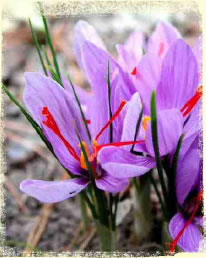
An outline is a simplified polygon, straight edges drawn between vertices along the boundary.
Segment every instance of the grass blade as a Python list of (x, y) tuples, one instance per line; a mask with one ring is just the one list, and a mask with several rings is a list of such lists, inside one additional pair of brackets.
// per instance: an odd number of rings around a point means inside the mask
[(158, 143), (158, 139), (157, 122), (156, 103), (156, 95), (155, 91), (152, 92), (151, 101), (151, 118), (152, 136), (153, 146), (155, 154), (155, 156), (157, 167), (159, 177), (165, 201), (165, 203), (167, 203), (168, 197), (167, 191), (163, 175), (163, 173), (160, 156)]
[(36, 34), (34, 30), (30, 19), (29, 18), (29, 23), (32, 34), (32, 37), (37, 51), (42, 67), (46, 76), (48, 76), (48, 75), (43, 59), (41, 54), (41, 50), (38, 42)]
[(45, 58), (47, 62), (47, 65), (52, 67), (51, 63), (48, 57), (45, 46), (44, 45), (40, 46), (42, 47), (42, 50), (44, 54)]
[(150, 179), (156, 193), (160, 202), (163, 214), (164, 214), (165, 219), (167, 218), (167, 214), (166, 211), (165, 206), (160, 193), (155, 180), (152, 175), (152, 170), (150, 174)]
[(40, 137), (46, 145), (49, 150), (54, 154), (53, 149), (51, 145), (47, 140), (38, 124), (33, 119), (26, 110), (16, 99), (9, 91), (5, 85), (3, 84), (2, 83), (2, 88), (7, 95), (14, 104), (19, 107), (19, 108), (24, 115), (27, 120), (28, 120), (35, 130)]
[(98, 189), (95, 184), (95, 180), (90, 162), (89, 162), (87, 154), (85, 149), (83, 145), (79, 134), (77, 130), (76, 129), (76, 133), (80, 143), (81, 149), (83, 153), (86, 165), (90, 175), (91, 181), (95, 195), (95, 204), (98, 210), (98, 216), (101, 223), (108, 227), (109, 225), (109, 219), (107, 206), (106, 202), (106, 198), (104, 192)]
[[(143, 109), (145, 108), (142, 106), (139, 116), (137, 122), (135, 132), (134, 138), (134, 142), (136, 141), (138, 134), (141, 123), (142, 118), (143, 114)], [(134, 154), (139, 155), (139, 152), (134, 151), (134, 148), (135, 144), (133, 144), (131, 148), (130, 152)]]
[[(109, 114), (110, 120), (112, 119), (112, 115), (111, 100), (111, 89), (110, 74), (110, 68), (109, 61), (108, 59), (108, 63), (107, 78), (108, 92), (108, 96), (109, 110)], [(110, 143), (114, 142), (113, 141), (113, 123), (111, 123), (110, 126)]]
[(86, 120), (84, 113), (82, 109), (81, 104), (76, 92), (73, 84), (69, 75), (67, 75), (67, 77), (69, 81), (73, 91), (75, 98), (76, 101), (80, 110), (81, 115), (86, 129), (90, 142), (91, 140), (91, 136)]
[(169, 212), (170, 210), (170, 217), (172, 217), (177, 211), (177, 205), (176, 188), (176, 176), (178, 160), (181, 146), (183, 140), (184, 134), (182, 134), (179, 139), (176, 149), (175, 154), (174, 153), (172, 164), (171, 171), (169, 171), (168, 176), (168, 181), (169, 195), (168, 199), (169, 198), (170, 207)]
[(87, 195), (86, 190), (85, 190), (81, 192), (80, 193), (80, 194), (84, 199), (88, 205), (88, 206), (90, 209), (93, 217), (96, 219), (98, 218), (97, 215), (94, 205), (92, 204), (88, 196)]
[(52, 78), (62, 87), (63, 87), (62, 83), (59, 77), (56, 73), (52, 67), (52, 66), (49, 65), (48, 67), (51, 74), (52, 74)]
[[(54, 65), (56, 73), (60, 79), (61, 82), (61, 77), (59, 68), (57, 59), (55, 50), (54, 49), (52, 41), (49, 30), (47, 20), (43, 13), (43, 8), (41, 3), (39, 3), (40, 9), (42, 16), (42, 20), (44, 25), (46, 36), (47, 42), (52, 54), (53, 60)], [(62, 86), (62, 83), (61, 84)]]

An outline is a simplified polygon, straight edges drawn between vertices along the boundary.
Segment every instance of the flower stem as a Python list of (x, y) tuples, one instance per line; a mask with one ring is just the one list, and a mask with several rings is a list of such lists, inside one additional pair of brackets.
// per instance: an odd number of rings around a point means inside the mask
[(184, 135), (185, 134), (182, 134), (179, 139), (176, 149), (175, 154), (174, 153), (172, 164), (171, 171), (169, 171), (168, 176), (169, 177), (168, 179), (169, 197), (169, 202), (171, 205), (169, 206), (170, 218), (176, 213), (177, 209), (177, 205), (176, 188), (176, 176), (178, 160), (181, 146)]
[[(54, 66), (57, 74), (60, 79), (61, 82), (61, 77), (59, 68), (56, 55), (53, 45), (49, 30), (46, 17), (44, 16), (43, 12), (43, 8), (41, 3), (39, 3), (40, 9), (42, 16), (42, 20), (44, 25), (46, 36), (47, 42), (52, 54)], [(62, 81), (61, 84), (62, 86)]]
[[(141, 123), (142, 118), (143, 114), (143, 110), (144, 108), (143, 105), (139, 115), (136, 126), (134, 138), (134, 143), (136, 141), (138, 134)], [(134, 152), (134, 148), (135, 144), (133, 144), (130, 151), (131, 153), (139, 155), (138, 154), (135, 150)]]
[(47, 148), (51, 151), (53, 155), (55, 155), (53, 149), (51, 145), (46, 138), (43, 133), (42, 130), (36, 122), (30, 115), (26, 110), (18, 101), (11, 93), (4, 84), (2, 84), (2, 88), (7, 95), (14, 104), (18, 107), (25, 117), (28, 120), (35, 130), (45, 144)]
[(81, 104), (76, 92), (73, 84), (71, 79), (69, 75), (67, 73), (67, 77), (69, 81), (73, 91), (74, 96), (80, 111), (82, 117), (83, 123), (84, 121), (85, 128), (87, 132), (89, 139), (90, 140), (91, 140), (91, 136), (86, 120), (84, 113), (82, 109)]
[(113, 221), (112, 219), (113, 223), (113, 228), (115, 231), (116, 227), (116, 217), (117, 211), (119, 200), (119, 193), (117, 193), (114, 197), (114, 208)]
[(58, 75), (54, 70), (52, 67), (53, 66), (48, 65), (49, 70), (52, 75), (52, 77), (59, 85), (63, 87), (62, 82), (61, 84), (61, 80)]
[(80, 194), (80, 205), (82, 218), (84, 226), (84, 230), (86, 231), (88, 229), (89, 225), (89, 220), (87, 212), (87, 209), (86, 202), (83, 196)]
[[(108, 62), (108, 70), (107, 77), (108, 93), (108, 98), (109, 108), (109, 112), (110, 120), (112, 119), (112, 115), (111, 100), (111, 89), (110, 74), (110, 70), (109, 59)], [(110, 143), (114, 142), (113, 141), (113, 125), (111, 122), (110, 127)]]
[(41, 46), (41, 47), (43, 51), (46, 61), (48, 66), (52, 66), (50, 60), (49, 61), (48, 55), (46, 49), (44, 45)]
[(150, 177), (150, 179), (153, 186), (160, 202), (163, 214), (166, 219), (167, 217), (165, 206), (163, 202), (162, 198), (157, 186), (156, 182), (153, 177), (151, 172)]
[(152, 92), (151, 101), (151, 118), (152, 136), (153, 146), (155, 154), (156, 163), (161, 186), (165, 201), (165, 203), (167, 203), (168, 197), (167, 191), (164, 179), (163, 173), (160, 156), (158, 143), (158, 139), (157, 122), (156, 103), (156, 95), (155, 91)]
[(39, 58), (41, 64), (43, 69), (46, 76), (48, 76), (48, 75), (45, 64), (44, 63), (41, 53), (41, 48), (40, 48), (36, 34), (33, 28), (31, 20), (29, 18), (29, 23), (32, 34), (32, 37), (37, 51)]
[(98, 219), (98, 216), (96, 212), (95, 207), (91, 202), (85, 191), (81, 191), (83, 192), (80, 192), (80, 196), (81, 194), (82, 196), (85, 200), (87, 203), (89, 208), (90, 208), (92, 215), (94, 219)]

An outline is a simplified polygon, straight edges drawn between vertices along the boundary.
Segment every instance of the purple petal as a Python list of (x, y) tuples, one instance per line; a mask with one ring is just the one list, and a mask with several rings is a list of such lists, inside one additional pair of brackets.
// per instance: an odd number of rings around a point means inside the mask
[(143, 53), (143, 49), (145, 44), (144, 40), (145, 42), (144, 34), (142, 32), (138, 31), (133, 31), (135, 32), (132, 32), (124, 44), (124, 46), (129, 53), (133, 53), (137, 59), (140, 59)]
[(195, 44), (195, 46), (193, 48), (193, 52), (196, 58), (196, 59), (198, 65), (198, 69), (199, 81), (200, 83), (202, 79), (202, 58), (203, 60), (202, 53), (202, 35), (201, 35)]
[(198, 84), (198, 76), (197, 63), (193, 53), (191, 49), (183, 40), (179, 39), (174, 43), (168, 51), (163, 61), (161, 79), (160, 83), (157, 88), (157, 102), (158, 106), (162, 109), (176, 108), (181, 109), (191, 97), (195, 94)]
[(163, 58), (167, 52), (169, 48), (172, 44), (174, 42), (179, 38), (181, 37), (181, 36), (175, 27), (174, 27), (168, 23), (165, 23), (161, 22), (156, 26), (155, 30), (150, 37), (148, 41), (148, 43), (147, 52), (156, 54), (157, 55), (161, 58)]
[[(178, 246), (187, 252), (198, 252), (200, 242), (202, 238), (203, 238), (201, 233), (197, 226), (192, 222), (185, 230), (178, 242)], [(169, 231), (172, 238), (174, 240), (175, 238), (185, 225), (186, 221), (183, 217), (181, 213), (177, 213), (171, 220), (169, 224)]]
[(95, 44), (97, 46), (105, 50), (106, 50), (105, 46), (102, 40), (99, 36), (94, 28), (89, 24), (85, 21), (81, 20), (79, 21), (78, 21), (74, 28), (73, 35), (73, 42), (74, 52), (76, 56), (78, 63), (81, 69), (83, 69), (82, 60), (82, 52), (81, 54), (82, 48), (86, 40), (91, 42)]
[(150, 114), (150, 102), (152, 90), (156, 90), (157, 87), (159, 83), (161, 74), (161, 60), (154, 54), (148, 53), (143, 56), (137, 68), (137, 71), (135, 85), (140, 95), (144, 105), (144, 110), (145, 114)]
[[(89, 97), (90, 99), (92, 95), (90, 91), (88, 91), (81, 87), (77, 85), (74, 85), (75, 90), (79, 99), (81, 104), (86, 105), (87, 105), (88, 99)], [(74, 95), (73, 92), (72, 88), (69, 82), (66, 78), (62, 78), (62, 80), (64, 87), (67, 92), (73, 96)]]
[(176, 179), (176, 191), (178, 202), (182, 205), (184, 201), (190, 192), (195, 186), (200, 172), (200, 155), (199, 151), (196, 145), (196, 148), (193, 148), (193, 144), (185, 156), (181, 159), (178, 162), (177, 172)]
[[(91, 85), (94, 96), (91, 102), (90, 110), (89, 111), (91, 115), (92, 131), (93, 136), (96, 136), (103, 127), (109, 120), (109, 106), (108, 91), (107, 78), (108, 60), (110, 65), (110, 72), (111, 94), (111, 105), (113, 114), (116, 111), (120, 104), (123, 99), (128, 100), (136, 89), (132, 88), (133, 91), (131, 93), (131, 87), (133, 87), (130, 80), (128, 76), (109, 54), (104, 51), (93, 44), (89, 42), (85, 42), (82, 53), (83, 61), (84, 68), (88, 79)], [(99, 139), (99, 143), (108, 143), (109, 139), (109, 129), (103, 133)], [(120, 139), (120, 133), (117, 125), (117, 121), (114, 121), (113, 125), (114, 131), (113, 136), (114, 134), (115, 139), (112, 140), (116, 141)]]
[[(179, 139), (183, 131), (183, 119), (182, 115), (180, 111), (176, 109), (172, 109), (168, 110), (164, 110), (160, 111), (157, 115), (158, 140), (159, 148), (160, 155), (163, 156), (173, 151), (176, 147)], [(151, 126), (151, 122), (149, 122), (148, 127), (148, 129), (146, 133), (146, 137), (145, 142), (147, 150), (150, 154), (150, 155), (154, 157), (155, 155), (153, 147), (152, 136)]]
[(184, 156), (197, 136), (201, 133), (203, 127), (202, 120), (202, 110), (201, 112), (202, 104), (200, 100), (194, 109), (191, 113), (189, 118), (184, 127), (184, 138), (182, 143), (180, 152), (180, 156)]
[[(136, 128), (137, 122), (139, 118), (142, 106), (142, 105), (139, 94), (137, 93), (135, 93), (132, 97), (132, 98), (127, 104), (127, 109), (126, 114), (124, 120), (122, 135), (121, 141), (133, 141), (134, 139)], [(137, 139), (144, 139), (145, 133), (142, 127), (140, 127)], [(125, 146), (126, 149), (131, 149), (131, 146)]]
[(144, 36), (141, 32), (137, 31), (134, 31), (129, 37), (127, 41), (122, 45), (121, 44), (117, 45), (117, 51), (119, 55), (119, 61), (120, 65), (124, 68), (124, 70), (130, 73), (133, 71), (134, 67), (136, 67), (138, 64), (141, 58), (143, 53), (144, 43)]
[(130, 152), (119, 147), (105, 147), (99, 152), (98, 156), (98, 160), (100, 163), (103, 169), (110, 175), (116, 178), (127, 178), (139, 176), (147, 172), (152, 168), (155, 167), (155, 162), (153, 158), (146, 157), (142, 156), (138, 156), (130, 153)]
[[(75, 90), (78, 97), (80, 101), (81, 105), (83, 111), (85, 116), (86, 116), (86, 119), (89, 119), (90, 114), (89, 116), (88, 106), (92, 98), (92, 93), (77, 85), (74, 85)], [(75, 102), (75, 97), (71, 86), (69, 82), (66, 78), (63, 77), (62, 80), (65, 90), (68, 92)]]
[(118, 46), (117, 44), (117, 51), (119, 55), (118, 63), (119, 61), (119, 63), (123, 68), (126, 72), (131, 73), (133, 71), (134, 67), (136, 67), (138, 64), (138, 59), (136, 59), (136, 57), (127, 51), (124, 46), (119, 44)]
[(79, 179), (75, 178), (77, 179), (73, 179), (62, 181), (54, 181), (32, 180), (24, 180), (20, 185), (20, 190), (25, 193), (35, 198), (44, 203), (54, 203), (62, 201), (72, 197), (77, 194), (81, 191), (87, 186), (89, 182), (87, 180)]
[(127, 186), (129, 182), (128, 179), (121, 179), (112, 177), (112, 176), (105, 172), (104, 171), (101, 177), (101, 178), (95, 180), (95, 182), (98, 188), (102, 190), (107, 192), (116, 193), (121, 191), (125, 189)]
[(69, 143), (74, 149), (79, 156), (80, 154), (80, 150), (78, 146), (79, 142), (75, 132), (73, 124), (74, 124), (74, 120), (82, 139), (87, 142), (87, 136), (84, 128), (79, 110), (76, 104), (68, 93), (53, 80), (43, 75), (36, 73), (25, 73), (26, 83), (26, 87), (24, 93), (24, 101), (28, 109), (32, 116), (35, 120), (43, 129), (44, 134), (52, 145), (53, 149), (61, 163), (72, 172), (76, 173), (74, 172), (79, 169), (79, 164), (70, 154), (66, 148), (63, 142), (52, 130), (42, 124), (45, 119), (41, 113), (43, 107), (48, 107), (49, 112), (50, 112), (55, 120), (60, 131), (63, 136)]

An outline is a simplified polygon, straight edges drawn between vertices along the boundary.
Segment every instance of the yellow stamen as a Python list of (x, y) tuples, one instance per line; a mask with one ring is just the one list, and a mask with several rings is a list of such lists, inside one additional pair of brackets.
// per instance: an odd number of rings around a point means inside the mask
[[(86, 144), (83, 140), (82, 143), (84, 148), (87, 155), (89, 161), (92, 162), (96, 156), (96, 148), (98, 145), (97, 141), (94, 138), (93, 143), (93, 147), (94, 151), (91, 155), (89, 152)], [(82, 151), (81, 150), (80, 160), (80, 164), (83, 169), (87, 170), (87, 168), (84, 155)], [(80, 144), (79, 143), (78, 147), (81, 148)]]
[(151, 119), (149, 116), (144, 116), (142, 123), (142, 125), (145, 131), (147, 131), (148, 123), (149, 121), (150, 123)]
[[(87, 170), (87, 168), (84, 156), (83, 151), (81, 151), (80, 160), (80, 164), (82, 168)], [(82, 144), (88, 157), (89, 157), (90, 154), (89, 153), (86, 143), (83, 141), (82, 140)], [(79, 143), (78, 147), (81, 148), (81, 146)]]

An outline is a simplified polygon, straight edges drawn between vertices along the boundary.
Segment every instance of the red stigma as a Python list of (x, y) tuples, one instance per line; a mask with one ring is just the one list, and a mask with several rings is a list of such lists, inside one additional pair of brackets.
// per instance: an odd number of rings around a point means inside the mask
[(175, 248), (178, 243), (179, 240), (188, 226), (190, 225), (194, 218), (197, 211), (198, 211), (201, 201), (203, 197), (203, 191), (201, 190), (196, 198), (196, 203), (193, 211), (190, 217), (184, 225), (180, 232), (178, 233), (176, 237), (171, 244), (166, 244), (170, 246), (170, 248), (169, 252), (172, 253), (175, 251)]
[(160, 42), (158, 54), (158, 55), (160, 58), (163, 53), (165, 48), (165, 46), (163, 42), (162, 42)]
[(127, 101), (123, 100), (120, 105), (119, 107), (112, 117), (100, 131), (97, 135), (95, 139), (97, 141), (98, 139), (102, 134), (109, 126), (118, 116), (122, 110), (126, 103), (126, 102)]
[(131, 73), (132, 75), (136, 76), (137, 72), (137, 70), (135, 66)]
[(202, 86), (199, 86), (194, 96), (190, 99), (187, 102), (180, 111), (183, 113), (183, 117), (184, 117), (189, 113), (190, 113), (197, 103), (202, 96)]
[(118, 142), (107, 144), (98, 145), (96, 148), (96, 150), (97, 152), (101, 150), (102, 148), (112, 146), (118, 147), (131, 145), (135, 144), (144, 143), (144, 141), (142, 140), (138, 140), (140, 141), (130, 141), (122, 142)]
[(59, 128), (55, 120), (49, 110), (48, 107), (43, 107), (42, 110), (42, 115), (47, 119), (42, 123), (54, 132), (62, 141), (69, 152), (77, 161), (80, 161), (80, 159), (76, 153), (74, 149), (64, 137), (61, 133)]
[(141, 75), (138, 70), (137, 67), (134, 67), (134, 68), (131, 73), (131, 75), (141, 78)]

